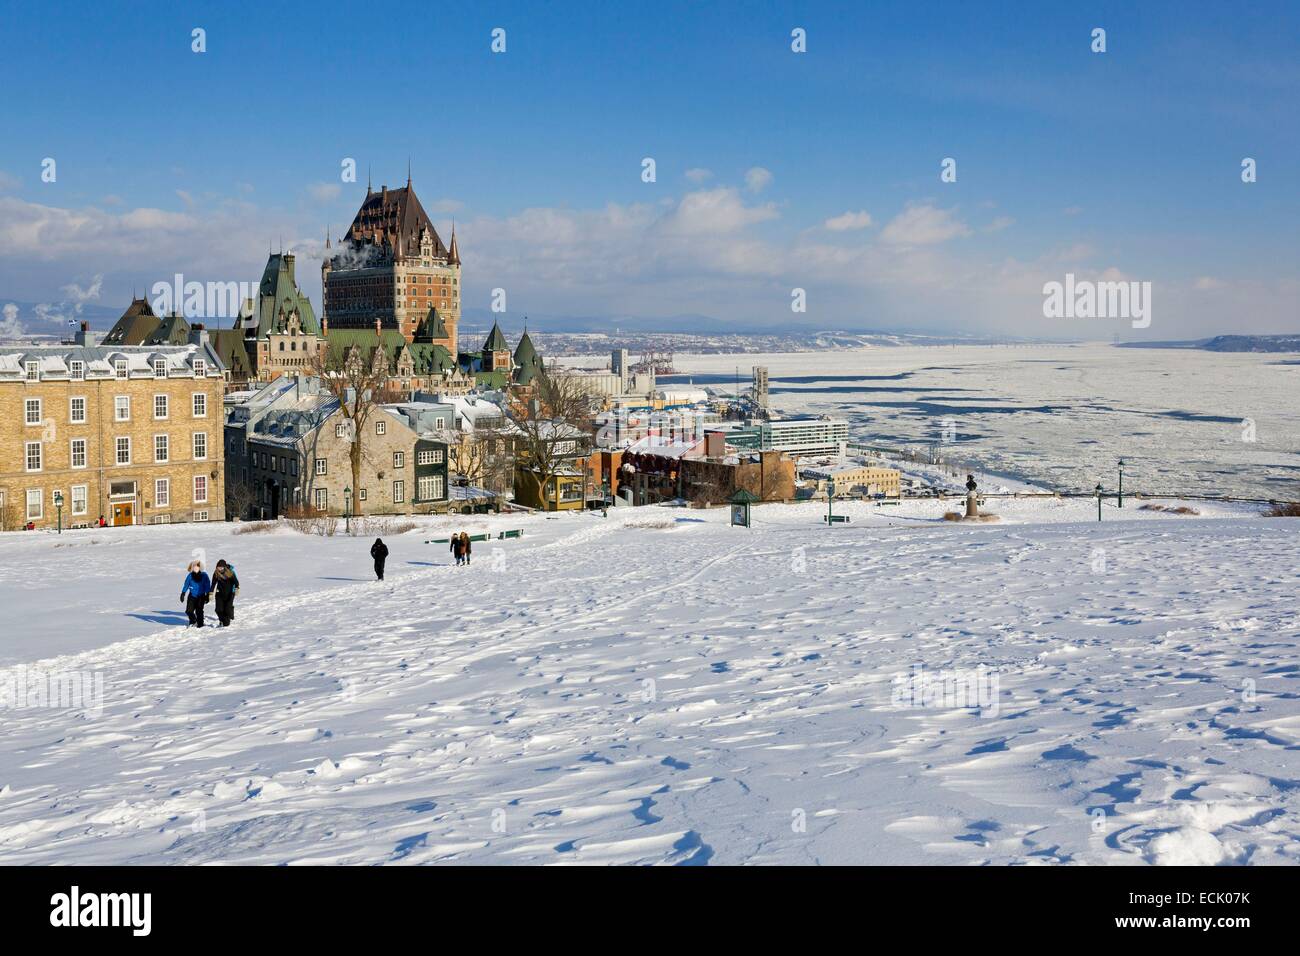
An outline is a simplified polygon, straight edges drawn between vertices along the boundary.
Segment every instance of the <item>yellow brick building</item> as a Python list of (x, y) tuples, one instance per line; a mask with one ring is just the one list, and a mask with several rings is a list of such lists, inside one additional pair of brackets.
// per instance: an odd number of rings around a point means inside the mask
[(212, 347), (202, 338), (194, 345), (148, 347), (62, 345), (0, 348), (0, 527), (9, 530), (32, 523), (37, 528), (54, 528), (59, 519), (56, 492), (62, 497), (62, 525), (72, 527), (95, 525), (102, 516), (109, 525), (224, 520), (223, 369)]

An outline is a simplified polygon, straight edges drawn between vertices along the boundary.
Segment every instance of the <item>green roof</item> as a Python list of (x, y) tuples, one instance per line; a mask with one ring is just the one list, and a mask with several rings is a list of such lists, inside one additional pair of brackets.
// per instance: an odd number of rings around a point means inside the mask
[(415, 331), (412, 341), (419, 342), (430, 342), (437, 339), (448, 339), (449, 335), (444, 321), (440, 315), (434, 307), (430, 307), (429, 311)]
[(297, 311), (304, 333), (319, 335), (321, 331), (320, 326), (309, 299), (300, 292), (295, 283), (293, 254), (277, 254), (270, 255), (262, 277), (252, 319), (256, 324), (256, 337), (264, 338), (270, 334), (285, 331), (288, 317), (292, 312)]
[(502, 370), (488, 372), (478, 372), (474, 374), (475, 384), (480, 387), (496, 390), (504, 389), (510, 382), (508, 374)]
[(509, 351), (508, 344), (498, 325), (494, 320), (494, 324), (487, 340), (483, 348), (482, 352)]
[(251, 365), (242, 334), (239, 330), (217, 330), (209, 333), (211, 344), (218, 357), (231, 374), (232, 378), (244, 378), (251, 375)]
[(445, 346), (428, 342), (418, 342), (408, 343), (399, 331), (386, 328), (378, 338), (374, 329), (331, 329), (326, 339), (330, 365), (341, 365), (348, 351), (354, 346), (361, 350), (364, 361), (372, 361), (375, 347), (383, 347), (390, 372), (396, 372), (399, 357), (405, 351), (410, 356), (414, 373), (418, 375), (432, 375), (452, 370), (457, 366)]
[(524, 365), (537, 356), (536, 350), (526, 330), (522, 336), (513, 356), (515, 363), (519, 365)]
[(163, 318), (153, 333), (146, 337), (142, 344), (149, 345), (182, 345), (188, 342), (191, 325), (182, 315), (172, 314)]

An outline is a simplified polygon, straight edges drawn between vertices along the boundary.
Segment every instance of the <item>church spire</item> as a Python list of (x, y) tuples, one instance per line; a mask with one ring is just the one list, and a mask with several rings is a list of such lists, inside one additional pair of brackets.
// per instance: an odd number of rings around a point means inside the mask
[(457, 239), (455, 229), (455, 223), (453, 219), (450, 243), (448, 253), (448, 262), (452, 264), (459, 265), (461, 260), (459, 256)]

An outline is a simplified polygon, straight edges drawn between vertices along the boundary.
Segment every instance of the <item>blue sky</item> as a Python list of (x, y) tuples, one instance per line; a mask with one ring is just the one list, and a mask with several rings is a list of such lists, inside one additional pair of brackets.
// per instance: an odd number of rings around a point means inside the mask
[[(1073, 273), (1154, 283), (1152, 339), (1229, 331), (1299, 331), (1300, 259), (1300, 8), (1295, 4), (1126, 3), (468, 4), (456, 13), (439, 4), (126, 5), (115, 10), (5, 2), (0, 43), (4, 136), (0, 138), (0, 300), (57, 303), (88, 297), (116, 309), (136, 289), (180, 271), (199, 280), (256, 279), (270, 240), (299, 250), (304, 287), (318, 304), (317, 247), (327, 225), (344, 229), (364, 193), (367, 165), (376, 184), (402, 185), (409, 156), (418, 193), (442, 227), (456, 216), (465, 264), (466, 307), (486, 306), (490, 288), (507, 288), (510, 308), (560, 323), (564, 316), (705, 316), (739, 326), (904, 328), (1058, 336), (1127, 333), (1122, 322), (1046, 326), (1041, 309), (1041, 283)], [(355, 158), (361, 183), (340, 183), (340, 161)], [(807, 289), (808, 313), (790, 312), (791, 288)], [(957, 159), (957, 183), (940, 183), (939, 161)], [(1260, 181), (1242, 184), (1240, 161), (1256, 158)], [(1107, 53), (1090, 52), (1092, 28), (1107, 29)], [(192, 28), (207, 30), (207, 53), (191, 52)], [(493, 27), (506, 29), (506, 53), (489, 51)], [(793, 28), (807, 30), (807, 53), (790, 51)], [(44, 157), (57, 159), (57, 182), (40, 181)], [(657, 182), (641, 182), (642, 158), (655, 158)]]

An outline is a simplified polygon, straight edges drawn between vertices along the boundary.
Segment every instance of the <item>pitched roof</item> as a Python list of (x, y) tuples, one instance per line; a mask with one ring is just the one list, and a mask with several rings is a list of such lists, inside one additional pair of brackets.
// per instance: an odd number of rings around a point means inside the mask
[(376, 347), (383, 347), (389, 370), (395, 373), (399, 356), (405, 351), (411, 358), (414, 373), (418, 375), (432, 375), (452, 370), (457, 366), (449, 352), (443, 345), (419, 341), (408, 343), (403, 335), (395, 329), (384, 329), (381, 335), (377, 336), (375, 329), (332, 329), (326, 339), (330, 362), (341, 364), (352, 347), (360, 349), (364, 362), (372, 361)]
[(408, 177), (407, 187), (391, 190), (384, 186), (379, 192), (369, 191), (344, 238), (354, 244), (388, 244), (398, 256), (418, 254), (421, 234), (427, 228), (433, 243), (434, 257), (447, 258), (449, 253), (416, 195)]
[(124, 345), (140, 345), (159, 328), (160, 321), (145, 298), (132, 299), (132, 303), (115, 324), (103, 340), (103, 344)]
[(513, 358), (517, 364), (523, 364), (537, 355), (536, 350), (526, 330), (522, 336), (514, 353)]
[(145, 338), (142, 344), (147, 345), (180, 345), (188, 342), (191, 329), (191, 325), (182, 315), (172, 314), (163, 318), (153, 332)]
[(251, 375), (251, 363), (248, 356), (242, 333), (238, 329), (218, 330), (209, 332), (210, 344), (225, 367), (230, 370), (233, 379), (245, 378)]
[(445, 323), (435, 307), (431, 307), (413, 334), (413, 342), (431, 342), (437, 339), (448, 339), (449, 335)]
[(509, 351), (508, 343), (500, 329), (498, 323), (495, 322), (482, 350), (485, 353), (497, 351)]
[(276, 253), (269, 256), (259, 287), (258, 296), (251, 316), (241, 318), (240, 327), (248, 337), (264, 338), (270, 334), (286, 331), (289, 317), (296, 312), (303, 332), (319, 336), (321, 328), (310, 302), (297, 287), (294, 270), (295, 258), (292, 253)]

